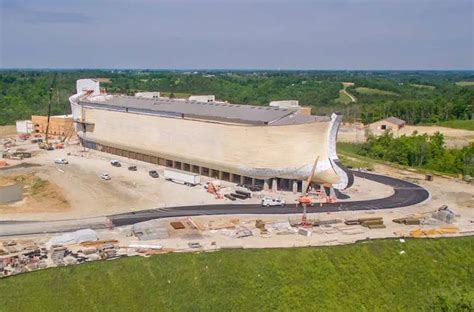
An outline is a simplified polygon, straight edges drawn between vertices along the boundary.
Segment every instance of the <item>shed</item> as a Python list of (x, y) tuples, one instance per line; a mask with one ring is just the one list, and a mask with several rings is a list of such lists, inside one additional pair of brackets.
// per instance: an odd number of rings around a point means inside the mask
[(22, 120), (20, 121), (16, 121), (16, 132), (19, 134), (28, 134), (32, 133), (32, 128), (33, 128), (31, 120)]
[(391, 130), (398, 130), (404, 127), (406, 123), (407, 122), (403, 120), (396, 117), (391, 116), (391, 117), (386, 118), (375, 122), (368, 125), (368, 127), (372, 130), (380, 131)]

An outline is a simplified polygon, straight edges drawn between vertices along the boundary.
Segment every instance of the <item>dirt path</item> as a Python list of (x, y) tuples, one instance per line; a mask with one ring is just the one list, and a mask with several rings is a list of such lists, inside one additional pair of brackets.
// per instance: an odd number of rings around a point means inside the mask
[(344, 89), (340, 91), (342, 92), (340, 93), (343, 93), (348, 96), (351, 100), (353, 102), (357, 102), (357, 99), (351, 94)]

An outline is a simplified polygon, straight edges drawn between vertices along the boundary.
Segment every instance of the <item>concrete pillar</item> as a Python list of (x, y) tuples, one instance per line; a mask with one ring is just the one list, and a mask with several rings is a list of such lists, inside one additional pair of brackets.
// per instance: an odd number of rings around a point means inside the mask
[(278, 182), (276, 178), (272, 179), (272, 191), (276, 192), (277, 190), (278, 192), (278, 185), (277, 181)]
[(293, 180), (292, 183), (292, 190), (293, 194), (296, 194), (298, 189), (298, 182), (297, 180)]
[(254, 178), (252, 178), (251, 185), (254, 186), (255, 186), (256, 179)]
[(203, 173), (202, 166), (197, 167), (199, 168), (199, 175), (203, 175), (201, 174)]
[(233, 173), (229, 173), (229, 181), (232, 183), (234, 183), (233, 177), (234, 179), (234, 174)]
[(218, 176), (219, 180), (222, 180), (223, 176), (223, 172), (222, 171), (218, 171)]
[(184, 164), (182, 161), (180, 165), (180, 170), (183, 170), (184, 172)]
[(265, 178), (264, 183), (263, 189), (266, 191), (270, 190), (269, 189), (269, 181), (270, 180), (266, 179)]
[(240, 184), (243, 185), (245, 180), (245, 178), (242, 174), (240, 177)]

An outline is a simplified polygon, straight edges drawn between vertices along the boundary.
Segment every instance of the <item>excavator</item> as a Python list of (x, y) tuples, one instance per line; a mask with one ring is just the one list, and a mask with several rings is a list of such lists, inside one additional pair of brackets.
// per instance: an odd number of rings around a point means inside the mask
[(55, 83), (57, 75), (57, 73), (55, 73), (49, 90), (49, 100), (48, 107), (47, 122), (44, 141), (38, 143), (40, 149), (48, 150), (52, 150), (54, 149), (52, 144), (48, 142), (49, 128), (51, 112), (51, 106), (53, 91), (53, 87)]

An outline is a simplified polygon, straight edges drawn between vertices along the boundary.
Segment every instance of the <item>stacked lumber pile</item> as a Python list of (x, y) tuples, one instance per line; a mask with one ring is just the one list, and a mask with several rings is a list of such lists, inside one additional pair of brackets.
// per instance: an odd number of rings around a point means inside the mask
[(371, 218), (362, 218), (350, 220), (345, 220), (344, 224), (349, 225), (360, 225), (366, 227), (370, 229), (377, 229), (386, 228), (386, 227), (383, 222), (383, 218), (381, 217), (373, 217)]

